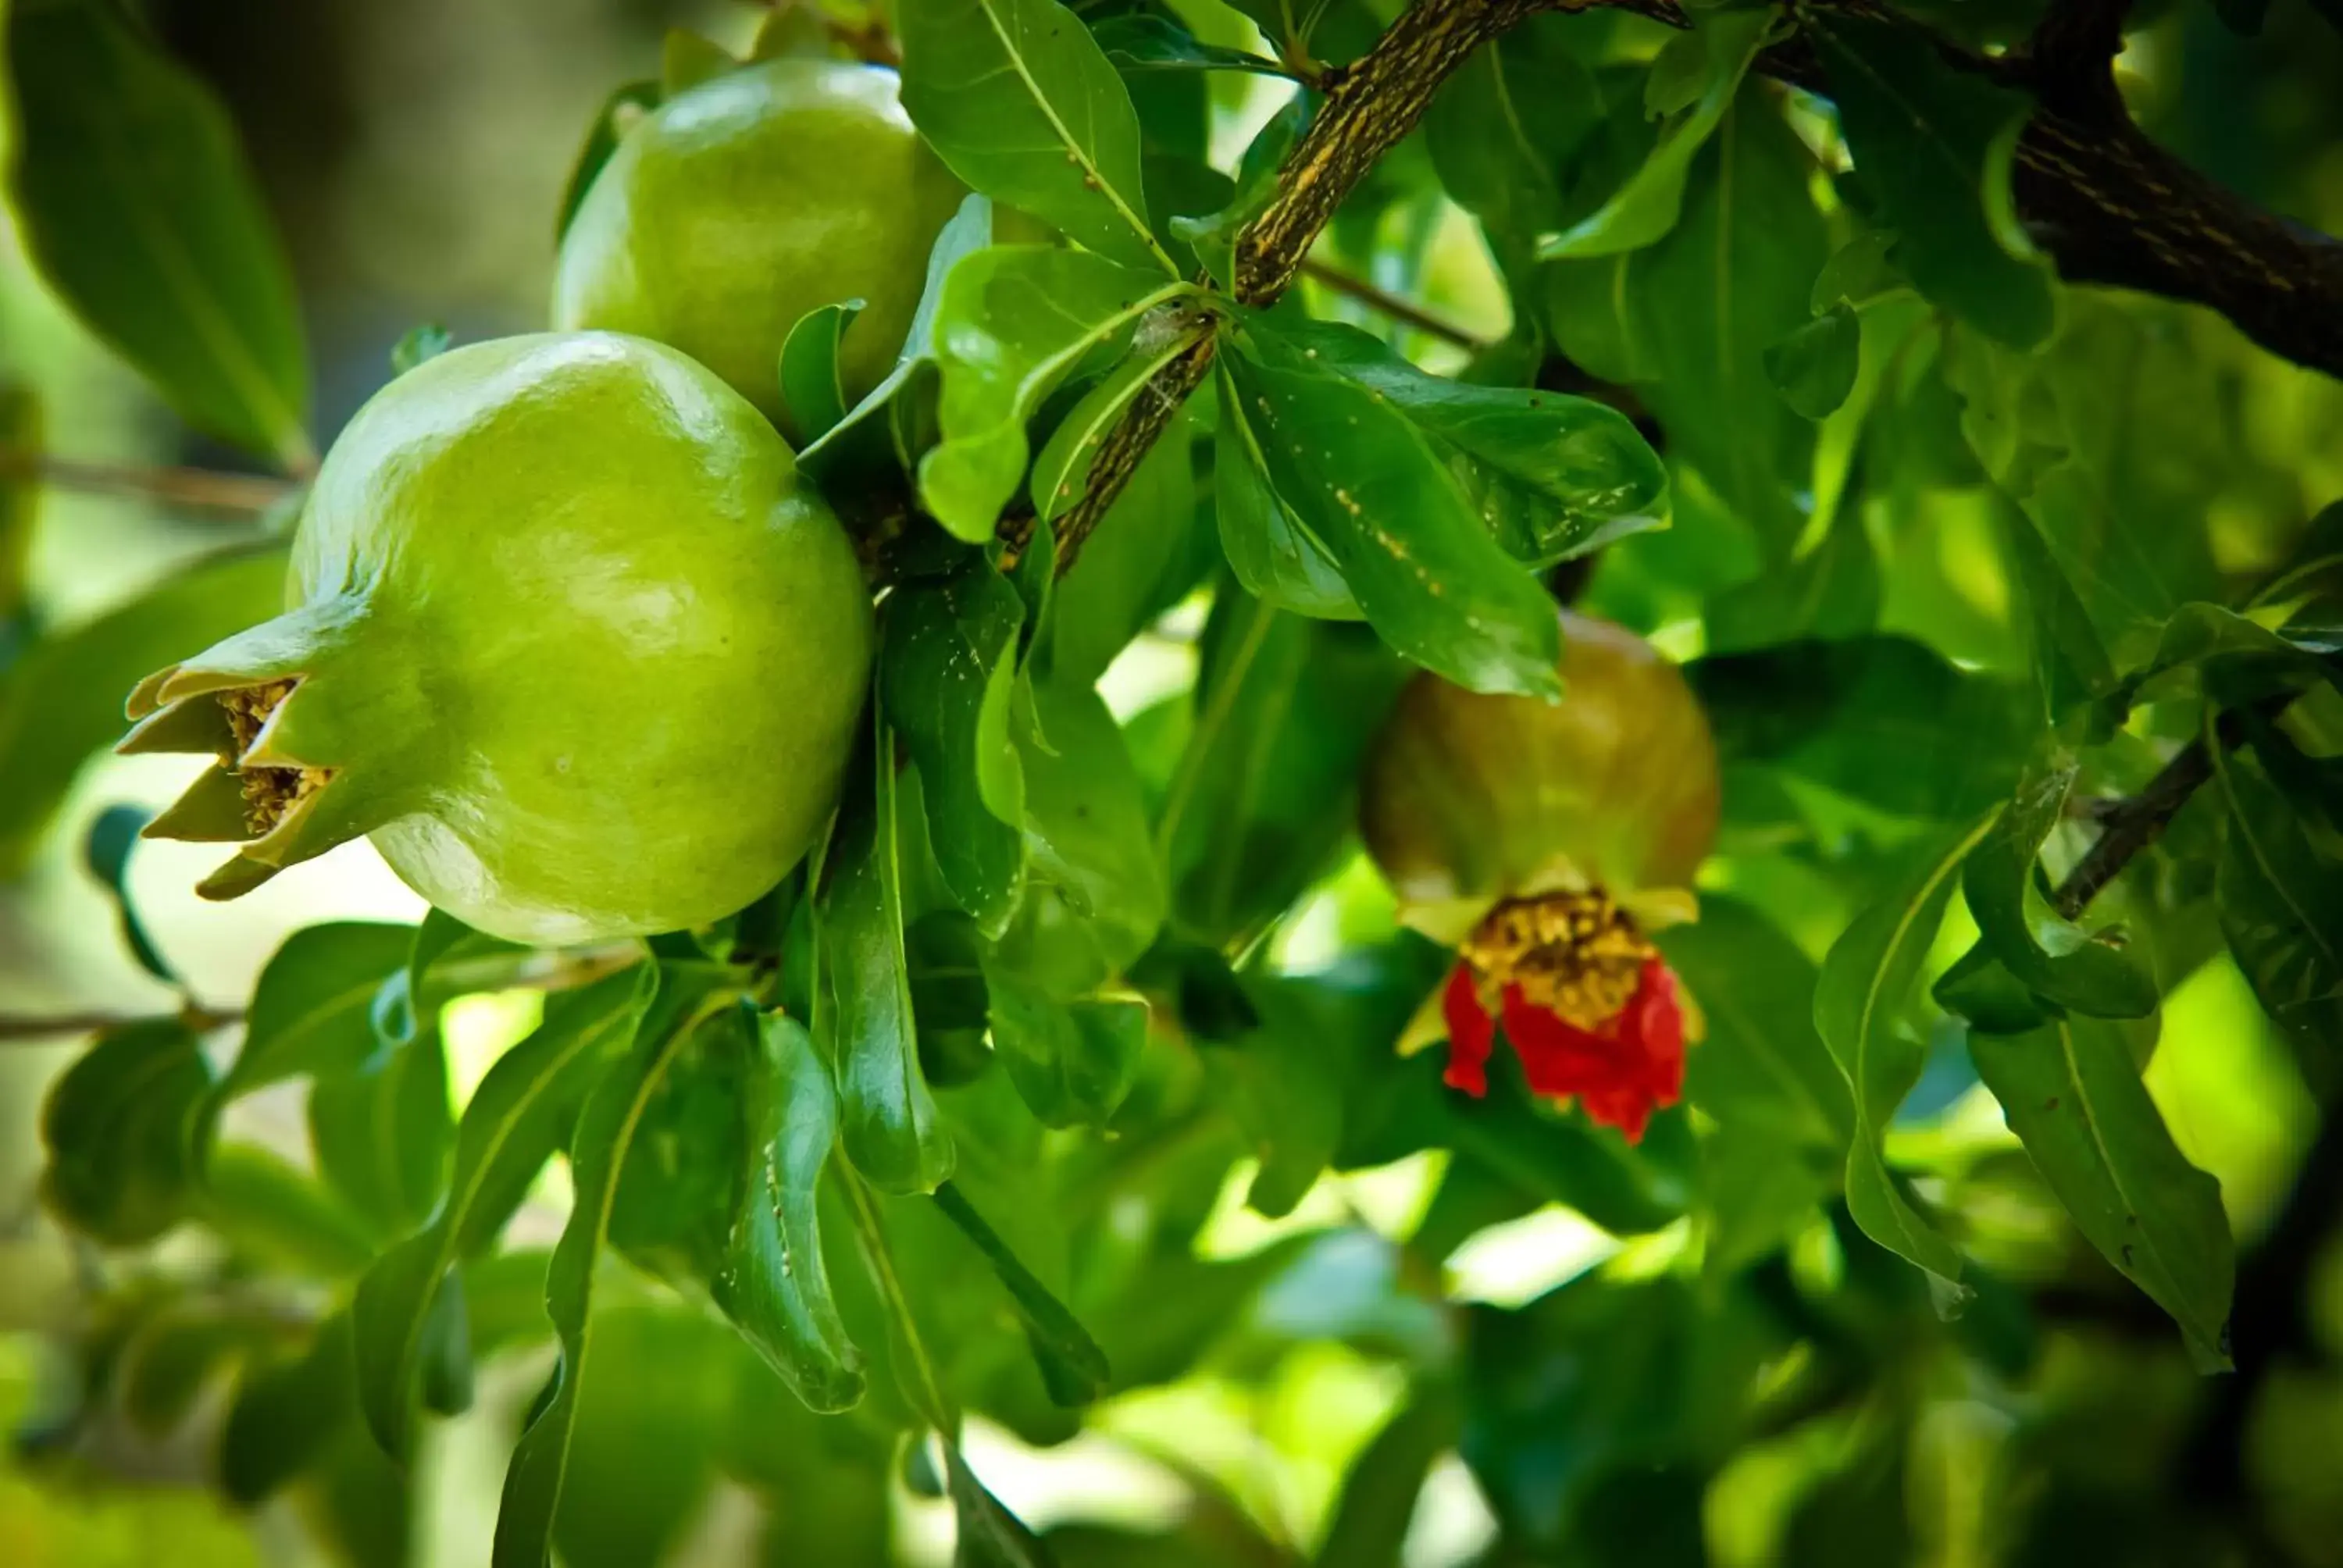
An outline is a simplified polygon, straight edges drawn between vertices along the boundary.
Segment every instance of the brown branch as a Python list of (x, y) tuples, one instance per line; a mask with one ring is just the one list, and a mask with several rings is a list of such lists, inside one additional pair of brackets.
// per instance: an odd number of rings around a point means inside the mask
[[(2134, 857), (2155, 843), (2192, 795), (2213, 776), (2213, 759), (2201, 736), (2182, 747), (2137, 794), (2113, 800), (2090, 803), (2087, 814), (2100, 825), (2100, 831), (2085, 854), (2052, 892), (2049, 902), (2061, 919), (2077, 920), (2092, 900), (2117, 878)], [(2224, 749), (2233, 748), (2244, 739), (2254, 717), (2274, 718), (2293, 698), (2291, 692), (2257, 707), (2223, 711), (2215, 724), (2216, 738)]]
[[(1279, 172), (1277, 195), (1235, 241), (1236, 298), (1246, 307), (1267, 307), (1282, 296), (1302, 267), (1312, 242), (1362, 177), (1419, 122), (1438, 88), (1474, 49), (1540, 10), (1553, 8), (1553, 0), (1422, 0), (1406, 10), (1365, 55), (1323, 80), (1324, 103)], [(1101, 442), (1085, 494), (1068, 512), (1061, 528), (1058, 574), (1065, 575), (1147, 451), (1208, 373), (1217, 343), (1208, 336), (1158, 373)]]
[(1463, 327), (1402, 297), (1391, 293), (1323, 262), (1305, 256), (1301, 266), (1301, 275), (1389, 318), (1471, 353), (1478, 353), (1491, 345)]
[(276, 478), (190, 467), (89, 461), (60, 457), (0, 446), (0, 478), (35, 481), (47, 487), (83, 493), (130, 497), (193, 510), (251, 519), (279, 505), (297, 490), (297, 485)]
[[(52, 1043), (130, 1025), (154, 1021), (156, 1015), (136, 1016), (98, 1012), (82, 1012), (50, 1016), (0, 1016), (0, 1044), (35, 1044)], [(200, 1034), (243, 1019), (241, 1010), (216, 1010), (189, 1004), (176, 1016), (193, 1031)]]

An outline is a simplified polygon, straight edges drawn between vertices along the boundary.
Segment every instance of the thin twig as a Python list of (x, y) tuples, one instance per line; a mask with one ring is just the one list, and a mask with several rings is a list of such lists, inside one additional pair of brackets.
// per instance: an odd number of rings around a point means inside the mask
[(1402, 297), (1391, 293), (1315, 258), (1304, 257), (1301, 269), (1302, 276), (1385, 317), (1473, 354), (1491, 347), (1488, 342), (1463, 327)]
[[(138, 1016), (94, 1011), (87, 1011), (47, 1016), (0, 1016), (0, 1043), (37, 1045), (53, 1043), (140, 1023), (153, 1022), (158, 1015)], [(200, 1034), (242, 1020), (242, 1010), (215, 1010), (189, 1005), (175, 1016), (191, 1030)]]
[[(2051, 906), (2064, 920), (2077, 920), (2092, 900), (2118, 877), (2135, 856), (2156, 842), (2197, 789), (2212, 778), (2215, 762), (2201, 736), (2183, 746), (2136, 795), (2094, 804), (2087, 814), (2100, 824), (2100, 834), (2051, 895)], [(2257, 708), (2222, 712), (2214, 730), (2221, 747), (2235, 747), (2243, 738), (2252, 713), (2273, 717), (2292, 699), (2289, 694)]]
[(175, 507), (250, 520), (273, 509), (297, 492), (299, 487), (283, 479), (191, 467), (81, 460), (0, 447), (0, 478), (30, 479), (51, 487), (84, 493), (132, 497)]

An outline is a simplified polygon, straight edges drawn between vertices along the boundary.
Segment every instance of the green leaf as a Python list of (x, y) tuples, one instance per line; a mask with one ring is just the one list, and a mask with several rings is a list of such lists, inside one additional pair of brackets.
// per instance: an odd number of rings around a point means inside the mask
[(738, 69), (742, 63), (721, 45), (685, 27), (669, 27), (662, 43), (659, 87), (663, 97), (673, 98), (700, 85)]
[(644, 80), (627, 83), (612, 92), (597, 111), (565, 185), (556, 226), (556, 239), (565, 236), (600, 169), (615, 151), (628, 123), (659, 106), (660, 89), (656, 81)]
[(1876, 1241), (1928, 1272), (1941, 1298), (1957, 1291), (1961, 1255), (1909, 1201), (1888, 1173), (1882, 1152), (1883, 1131), (1922, 1072), (1926, 1047), (1905, 1025), (1903, 1014), (1940, 925), (1959, 865), (1993, 826), (1989, 819), (1968, 829), (1948, 846), (1935, 849), (1885, 897), (1862, 911), (1834, 944), (1824, 960), (1814, 998), (1815, 1028), (1853, 1085), (1855, 1126), (1846, 1165), (1846, 1202), (1858, 1225)]
[(1455, 1399), (1446, 1389), (1435, 1386), (1418, 1390), (1373, 1436), (1347, 1472), (1314, 1562), (1321, 1568), (1403, 1568), (1412, 1520), (1433, 1465), (1457, 1443), (1459, 1419)]
[(569, 1149), (575, 1194), (571, 1214), (553, 1254), (546, 1282), (546, 1309), (559, 1342), (559, 1359), (549, 1394), (524, 1430), (508, 1469), (495, 1529), (492, 1560), (496, 1568), (549, 1568), (551, 1532), (566, 1481), (581, 1386), (591, 1370), (594, 1322), (591, 1310), (595, 1278), (608, 1242), (620, 1175), (644, 1113), (678, 1051), (713, 1006), (708, 976), (686, 966), (655, 965), (655, 991), (643, 1013), (628, 1056), (602, 1077), (585, 1103)]
[(439, 1201), (455, 1132), (444, 1046), (436, 1030), (427, 1030), (408, 1044), (373, 1055), (352, 1070), (321, 1072), (311, 1086), (306, 1109), (314, 1159), (330, 1187), (387, 1235), (401, 1234), (427, 1219)]
[(1819, 1217), (1821, 1206), (1839, 1190), (1845, 1163), (1843, 1147), (1829, 1149), (1785, 1136), (1765, 1124), (1736, 1121), (1719, 1124), (1701, 1140), (1698, 1188), (1704, 1228), (1701, 1259), (1705, 1278), (1727, 1278), (1788, 1244)]
[(1349, 326), (1296, 318), (1257, 320), (1257, 334), (1279, 348), (1272, 362), (1288, 369), (1332, 368), (1395, 407), (1426, 437), (1497, 540), (1519, 560), (1541, 566), (1591, 551), (1624, 536), (1662, 525), (1667, 484), (1664, 467), (1630, 420), (1605, 403), (1560, 393), (1468, 384), (1419, 371), (1373, 337)]
[(1101, 443), (1154, 375), (1192, 347), (1209, 332), (1214, 318), (1200, 311), (1186, 309), (1168, 315), (1160, 326), (1152, 324), (1134, 342), (1131, 352), (1095, 383), (1060, 422), (1034, 462), (1030, 487), (1038, 511), (1044, 518), (1054, 519), (1071, 508), (1087, 492), (1091, 468)]
[(1251, 1208), (1273, 1219), (1290, 1213), (1335, 1157), (1343, 1127), (1339, 1061), (1327, 1050), (1304, 984), (1280, 977), (1256, 976), (1243, 981), (1243, 993), (1252, 1018), (1252, 1026), (1224, 1040), (1205, 1040), (1199, 1051), (1214, 1098), (1235, 1123), (1260, 1165), (1246, 1197)]
[(1194, 724), (1165, 796), (1156, 831), (1172, 877), (1175, 914), (1182, 930), (1216, 943), (1241, 939), (1287, 910), (1330, 865), (1352, 824), (1346, 804), (1367, 751), (1409, 671), (1360, 628), (1302, 620), (1231, 588), (1218, 592), (1202, 639)]
[(1146, 1038), (1148, 1010), (1139, 998), (1101, 997), (1061, 1002), (1002, 963), (988, 961), (983, 971), (993, 1048), (1021, 1095), (1038, 1120), (1050, 1127), (1105, 1126), (1130, 1090)]
[(982, 196), (970, 196), (942, 227), (930, 249), (923, 288), (896, 363), (887, 376), (826, 432), (807, 443), (798, 454), (799, 467), (834, 493), (852, 478), (859, 479), (874, 468), (883, 471), (891, 484), (896, 457), (888, 441), (880, 417), (911, 381), (919, 368), (934, 361), (933, 328), (949, 278), (960, 261), (992, 245), (992, 205)]
[(949, 891), (989, 936), (999, 936), (1015, 910), (1023, 878), (1024, 776), (1010, 735), (1010, 704), (1017, 676), (1019, 634), (1026, 613), (1023, 598), (980, 552), (973, 552), (950, 576), (901, 584), (887, 602), (880, 666), (880, 694), (887, 719), (918, 768), (931, 849)]
[(288, 937), (263, 970), (248, 1010), (245, 1042), (216, 1092), (219, 1103), (287, 1079), (308, 1074), (354, 1070), (374, 1053), (377, 1039), (370, 1020), (375, 996), (387, 976), (406, 969), (414, 950), (415, 927), (369, 922), (338, 922), (304, 928)]
[(2014, 976), (2042, 997), (2064, 1008), (2095, 1018), (2144, 1018), (2155, 1011), (2160, 999), (2156, 981), (2136, 960), (2041, 907), (2034, 875), (2041, 846), (2061, 820), (2078, 769), (2070, 761), (2058, 766), (2038, 764), (2027, 769), (2014, 797), (1963, 867), (1963, 892), (1985, 945)]
[(1008, 1292), (1038, 1353), (1072, 1377), (1069, 1382), (1051, 1378), (1053, 1395), (1063, 1391), (1073, 1397), (1060, 1399), (1061, 1403), (1085, 1402), (1101, 1392), (1112, 1374), (1105, 1354), (1081, 1324), (1023, 1264), (953, 1183), (947, 1181), (935, 1190), (935, 1201), (987, 1261)]
[(2028, 614), (2016, 618), (2031, 642), (2032, 663), (2046, 717), (2055, 725), (2075, 708), (2108, 695), (2117, 683), (2112, 658), (2076, 590), (2027, 517), (2001, 492), (1992, 495), (2006, 555), (2025, 596)]
[(277, 613), (283, 608), (286, 558), (281, 548), (224, 553), (175, 572), (140, 595), (88, 622), (39, 638), (0, 673), (0, 774), (9, 784), (0, 794), (0, 880), (19, 874), (87, 758), (127, 731), (123, 702), (137, 680), (172, 660)]
[(2235, 1274), (2235, 1251), (2217, 1181), (2190, 1163), (2174, 1143), (2120, 1029), (2104, 1022), (2075, 1018), (2022, 1036), (1970, 1035), (1971, 1057), (2036, 1165), (2083, 1233), (2111, 1264), (2166, 1309), (2180, 1325), (2201, 1371), (2228, 1371), (2227, 1322)]
[(143, 808), (117, 805), (104, 809), (93, 822), (85, 839), (84, 862), (92, 876), (106, 887), (116, 908), (120, 930), (126, 947), (144, 970), (170, 985), (180, 982), (151, 942), (131, 900), (127, 885), (128, 863), (142, 829), (152, 817)]
[[(1595, 258), (1641, 249), (1665, 236), (1680, 220), (1691, 163), (1724, 119), (1773, 19), (1769, 9), (1704, 13), (1694, 32), (1670, 40), (1653, 68), (1655, 80), (1671, 68), (1702, 83), (1697, 96), (1662, 126), (1656, 144), (1638, 171), (1595, 212), (1562, 234), (1541, 240), (1536, 251), (1540, 260)], [(1688, 60), (1697, 55), (1698, 69), (1669, 63)]]
[(1017, 923), (1001, 945), (1003, 959), (1029, 979), (1061, 999), (1088, 994), (1119, 973), (1148, 948), (1162, 923), (1166, 905), (1161, 871), (1152, 849), (1144, 798), (1121, 733), (1101, 699), (1090, 689), (1047, 685), (1034, 689), (1038, 731), (1018, 735), (1027, 785), (1028, 849), (1033, 883)]
[(1822, 420), (1842, 406), (1855, 387), (1859, 362), (1860, 324), (1855, 312), (1841, 301), (1766, 348), (1762, 356), (1765, 372), (1788, 405), (1806, 419)]
[(802, 447), (821, 437), (844, 419), (846, 411), (839, 366), (840, 341), (865, 305), (860, 298), (819, 307), (799, 318), (791, 327), (782, 349), (779, 378), (788, 418), (787, 433), (795, 446)]
[(1290, 78), (1294, 74), (1282, 63), (1247, 50), (1205, 43), (1172, 16), (1143, 12), (1132, 12), (1103, 17), (1091, 26), (1093, 38), (1109, 61), (1125, 74), (1161, 71), (1229, 70)]
[(394, 377), (402, 376), (446, 352), (451, 345), (450, 336), (446, 327), (434, 323), (423, 323), (408, 328), (394, 346), (390, 355), (390, 364)]
[(1566, 16), (1535, 15), (1470, 56), (1442, 87), (1423, 122), (1426, 149), (1449, 196), (1477, 217), (1503, 248), (1525, 248), (1537, 236), (1555, 231), (1564, 224), (1567, 177), (1581, 146), (1603, 126), (1606, 111), (1602, 86), (1578, 55), (1575, 23)]
[(1879, 636), (1839, 641), (1805, 641), (1697, 659), (1684, 672), (1708, 711), (1723, 760), (1766, 762), (1890, 811), (1943, 819), (1962, 817), (2010, 796), (2038, 726), (2026, 714), (2021, 689), (1986, 674), (1962, 670), (1923, 644), (1902, 637)]
[(2250, 761), (2219, 746), (2208, 717), (2207, 742), (2212, 752), (2218, 800), (2227, 819), (2215, 890), (2223, 935), (2265, 1010), (2294, 1046), (2309, 1081), (2318, 1087), (2343, 1084), (2343, 866), (2318, 852), (2286, 800)]
[(837, 1139), (839, 1112), (830, 1072), (804, 1026), (775, 1011), (759, 1021), (761, 1070), (751, 1076), (746, 1119), (752, 1151), (749, 1182), (729, 1235), (723, 1271), (714, 1281), (713, 1298), (748, 1342), (811, 1411), (827, 1413), (851, 1408), (865, 1389), (862, 1357), (848, 1335), (828, 1278), (818, 1220), (818, 1186)]
[(309, 390), (306, 352), (289, 268), (227, 115), (212, 90), (155, 47), (109, 6), (85, 3), (15, 5), (7, 21), (7, 43), (17, 129), (8, 186), (26, 247), (49, 282), (90, 327), (138, 367), (188, 423), (300, 469), (315, 460), (304, 426)]
[(1765, 369), (1765, 351), (1810, 318), (1809, 293), (1828, 253), (1827, 233), (1809, 191), (1810, 154), (1762, 90), (1747, 83), (1709, 143), (1693, 161), (1678, 220), (1662, 239), (1643, 249), (1594, 260), (1560, 262), (1544, 267), (1546, 321), (1563, 352), (1600, 377), (1635, 384), (1664, 429), (1670, 457), (1688, 461), (1773, 557), (1785, 556), (1805, 532), (1808, 516), (1798, 498), (1811, 488), (1815, 427), (1781, 400)]
[(1699, 920), (1659, 932), (1655, 940), (1706, 1023), (1706, 1036), (1686, 1058), (1685, 1094), (1692, 1103), (1726, 1128), (1761, 1130), (1783, 1140), (1840, 1152), (1853, 1137), (1853, 1113), (1845, 1079), (1821, 1041), (1815, 1026), (1815, 967), (1789, 938), (1750, 906), (1727, 897), (1704, 896)]
[(376, 1441), (393, 1457), (404, 1456), (409, 1446), (423, 1332), (429, 1307), (451, 1265), (488, 1248), (565, 1135), (588, 1087), (639, 1030), (657, 980), (652, 970), (639, 967), (605, 978), (586, 988), (548, 998), (541, 1025), (498, 1060), (477, 1088), (458, 1127), (448, 1192), (425, 1229), (383, 1255), (360, 1282), (352, 1307), (360, 1403)]
[(321, 1322), (308, 1345), (299, 1353), (254, 1367), (246, 1372), (227, 1412), (220, 1441), (220, 1484), (228, 1500), (249, 1507), (267, 1499), (315, 1465), (333, 1437), (352, 1415), (351, 1337), (347, 1314), (337, 1312)]
[(970, 543), (989, 540), (1002, 508), (1015, 497), (1030, 457), (1025, 427), (1049, 392), (1089, 357), (1136, 327), (1145, 334), (1180, 328), (1141, 319), (1194, 293), (1192, 286), (1123, 266), (1101, 256), (1046, 246), (994, 246), (964, 259), (949, 276), (932, 328), (936, 357), (943, 376), (940, 417), (943, 440), (920, 462), (921, 500), (947, 528)]
[(195, 1138), (200, 1109), (212, 1088), (211, 1075), (196, 1036), (176, 1020), (158, 1019), (120, 1026), (105, 1033), (56, 1081), (42, 1108), (41, 1132), (48, 1161), (42, 1178), (42, 1199), (62, 1223), (104, 1244), (127, 1247), (153, 1240), (184, 1219), (194, 1201), (197, 1174)]
[(376, 1231), (321, 1183), (278, 1155), (256, 1144), (232, 1141), (214, 1148), (205, 1166), (201, 1205), (204, 1221), (243, 1258), (306, 1276), (337, 1279), (360, 1273), (375, 1260), (378, 1243)]
[(1493, 538), (1430, 440), (1386, 397), (1330, 368), (1275, 366), (1233, 345), (1224, 358), (1233, 393), (1221, 415), (1245, 421), (1277, 497), (1323, 548), (1375, 628), (1398, 652), (1474, 690), (1553, 695), (1559, 691), (1560, 623), (1545, 589)]
[(904, 948), (892, 736), (884, 724), (878, 726), (874, 784), (869, 807), (856, 801), (839, 823), (834, 870), (825, 904), (820, 940), (835, 1002), (835, 1037), (830, 1051), (837, 1073), (845, 1149), (857, 1171), (883, 1191), (931, 1191), (951, 1171), (954, 1152), (919, 1063)]
[(2050, 272), (2035, 255), (2016, 220), (2009, 185), (2016, 141), (2034, 106), (2025, 95), (1949, 65), (1930, 39), (1894, 23), (1835, 15), (1810, 17), (1805, 31), (1823, 62), (1857, 173), (1887, 225), (1899, 232), (1896, 258), (1924, 295), (2013, 347), (2030, 347), (2048, 337), (2055, 321)]
[(1268, 605), (1313, 618), (1355, 619), (1363, 616), (1330, 553), (1274, 494), (1256, 438), (1237, 401), (1239, 395), (1224, 363), (1218, 373), (1222, 407), (1215, 445), (1214, 482), (1218, 532), (1226, 558), (1245, 590)]
[(978, 192), (1042, 218), (1098, 254), (1139, 267), (1177, 274), (1149, 227), (1141, 176), (1141, 133), (1128, 90), (1081, 21), (1053, 0), (902, 0), (896, 15), (904, 57), (901, 100), (920, 132), (955, 174)]

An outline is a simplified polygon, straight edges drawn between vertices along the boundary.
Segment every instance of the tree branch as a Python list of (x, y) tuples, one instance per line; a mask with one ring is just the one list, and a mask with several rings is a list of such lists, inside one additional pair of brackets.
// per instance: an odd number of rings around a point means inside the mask
[[(1554, 7), (1554, 0), (1416, 0), (1364, 55), (1326, 80), (1324, 103), (1279, 171), (1277, 195), (1235, 241), (1236, 296), (1242, 305), (1265, 307), (1281, 297), (1301, 269), (1312, 244), (1360, 179), (1419, 122), (1440, 85), (1475, 48), (1539, 11)], [(1209, 336), (1159, 372), (1102, 441), (1085, 493), (1068, 512), (1061, 528), (1058, 571), (1063, 577), (1146, 453), (1209, 372), (1217, 341)]]
[(1489, 347), (1489, 344), (1460, 326), (1405, 298), (1387, 291), (1321, 261), (1305, 257), (1301, 266), (1302, 276), (1353, 300), (1386, 317), (1473, 354)]
[(138, 498), (174, 507), (248, 519), (267, 512), (298, 490), (297, 485), (270, 477), (189, 467), (88, 461), (59, 457), (11, 447), (0, 447), (0, 479), (32, 480), (45, 486), (76, 492)]

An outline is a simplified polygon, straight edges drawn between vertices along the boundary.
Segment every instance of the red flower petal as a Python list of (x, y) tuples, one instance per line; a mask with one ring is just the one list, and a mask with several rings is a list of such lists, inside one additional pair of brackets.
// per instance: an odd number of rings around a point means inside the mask
[(1449, 1086), (1478, 1098), (1486, 1095), (1485, 1064), (1493, 1052), (1495, 1023), (1480, 1000), (1470, 967), (1460, 961), (1453, 970), (1443, 991), (1442, 1005), (1449, 1033), (1449, 1059), (1443, 1081)]
[(1684, 1022), (1674, 976), (1656, 958), (1644, 966), (1638, 989), (1621, 1013), (1593, 1030), (1584, 1030), (1554, 1013), (1531, 1004), (1518, 987), (1508, 987), (1502, 1000), (1504, 1027), (1534, 1092), (1558, 1100), (1576, 1099), (1595, 1123), (1620, 1128), (1630, 1142), (1639, 1141), (1653, 1111), (1680, 1099), (1684, 1070)]

